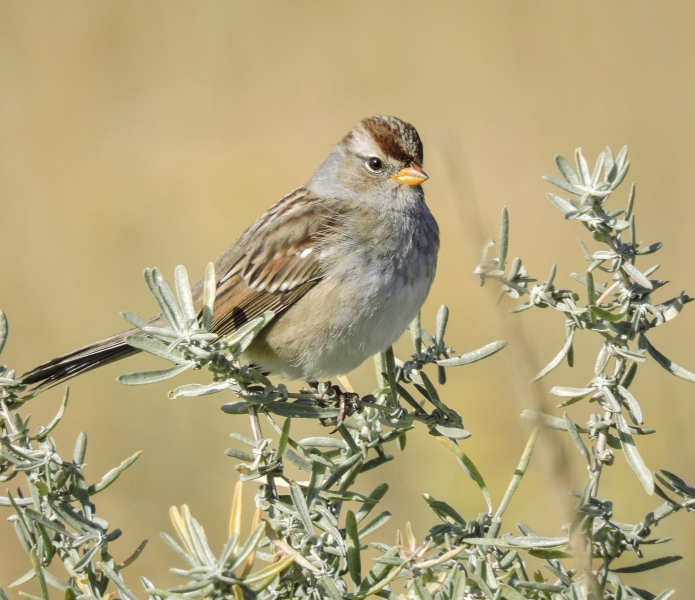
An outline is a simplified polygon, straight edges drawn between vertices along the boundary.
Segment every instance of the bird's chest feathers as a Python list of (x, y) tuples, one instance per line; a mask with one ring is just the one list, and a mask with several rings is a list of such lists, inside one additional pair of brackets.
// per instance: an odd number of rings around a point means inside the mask
[(381, 219), (367, 225), (372, 231), (346, 231), (342, 241), (331, 258), (333, 265), (329, 279), (335, 294), (333, 299), (342, 309), (337, 314), (353, 316), (350, 320), (343, 320), (333, 323), (333, 334), (345, 341), (350, 340), (369, 352), (376, 352), (394, 341), (408, 325), (423, 303), (433, 280), (437, 253), (425, 250), (428, 246), (436, 248), (437, 240), (427, 238), (437, 233), (428, 231), (420, 218), (411, 220), (401, 218), (397, 219)]

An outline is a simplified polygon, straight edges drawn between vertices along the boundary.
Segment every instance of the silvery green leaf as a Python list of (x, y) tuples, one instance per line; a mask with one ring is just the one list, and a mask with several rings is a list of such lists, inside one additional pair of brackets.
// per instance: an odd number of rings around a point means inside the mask
[(100, 562), (96, 564), (102, 571), (112, 582), (120, 592), (125, 600), (139, 600), (136, 595), (128, 589), (125, 583), (119, 574), (106, 564), (106, 562)]
[(205, 331), (209, 331), (212, 323), (214, 303), (216, 294), (216, 280), (214, 264), (211, 262), (207, 264), (203, 280), (203, 297), (202, 320), (202, 327)]
[(555, 162), (558, 169), (564, 178), (569, 184), (576, 185), (582, 184), (579, 178), (568, 161), (563, 157), (559, 155), (555, 155)]
[(175, 269), (175, 284), (178, 300), (186, 323), (192, 322), (196, 322), (196, 312), (194, 308), (194, 304), (189, 280), (187, 272), (183, 265), (178, 265)]
[(670, 589), (664, 591), (654, 598), (654, 600), (668, 600), (674, 595), (676, 590), (674, 589)]
[(439, 425), (434, 425), (434, 429), (443, 435), (451, 439), (466, 439), (472, 436), (471, 435), (470, 432), (461, 427), (449, 427), (437, 424)]
[(449, 367), (466, 365), (478, 361), (494, 354), (506, 346), (506, 341), (497, 341), (486, 345), (474, 351), (455, 357), (435, 361), (438, 366)]
[(444, 337), (445, 332), (448, 321), (449, 315), (449, 310), (446, 305), (442, 305), (438, 311), (436, 318), (435, 337), (436, 342), (440, 344), (443, 343)]
[(549, 548), (566, 546), (569, 542), (568, 538), (534, 537), (515, 537), (509, 534), (505, 534), (500, 538), (466, 538), (466, 543), (469, 544), (487, 547), (491, 546), (520, 548)]
[(679, 296), (660, 304), (655, 307), (663, 316), (664, 321), (669, 321), (678, 316), (685, 304), (694, 300), (682, 292)]
[(584, 186), (589, 186), (591, 181), (591, 176), (587, 162), (582, 153), (581, 148), (578, 148), (575, 152), (575, 160), (577, 167), (577, 171), (580, 178), (581, 182)]
[(144, 320), (138, 316), (130, 312), (126, 311), (123, 311), (119, 314), (130, 323), (136, 327), (142, 330), (149, 326), (148, 322)]
[(551, 193), (547, 193), (546, 195), (553, 205), (555, 206), (565, 214), (572, 212), (576, 209), (569, 201)]
[[(525, 600), (526, 597), (524, 596), (515, 589), (509, 585), (505, 584), (500, 584), (499, 588), (501, 592), (500, 598), (506, 600)], [(466, 596), (461, 596), (462, 600)]]
[(551, 176), (543, 176), (543, 179), (560, 188), (565, 191), (578, 196), (582, 194), (582, 190), (575, 186), (559, 179)]
[(610, 250), (605, 251), (601, 250), (595, 252), (591, 255), (593, 259), (598, 260), (611, 260), (617, 257), (617, 255), (614, 251)]
[(632, 436), (630, 434), (628, 425), (623, 416), (618, 413), (615, 417), (616, 426), (618, 430), (621, 445), (627, 461), (630, 466), (636, 473), (645, 490), (649, 495), (653, 495), (654, 491), (654, 480), (651, 472), (646, 466), (634, 443)]
[(431, 382), (428, 376), (423, 371), (419, 371), (418, 375), (421, 381), (423, 382), (427, 399), (444, 415), (456, 423), (460, 423), (461, 421), (460, 417), (440, 400), (438, 393), (435, 387)]
[(671, 373), (676, 376), (691, 382), (695, 383), (695, 374), (690, 372), (679, 366), (662, 354), (654, 347), (651, 344), (644, 335), (640, 335), (640, 346), (644, 346), (652, 357), (658, 364)]
[(445, 437), (440, 438), (435, 438), (448, 448), (456, 457), (460, 465), (468, 476), (475, 481), (480, 489), (487, 504), (489, 513), (493, 511), (492, 504), (488, 489), (482, 476), (477, 468), (467, 455), (452, 441)]
[(126, 343), (135, 348), (165, 359), (180, 365), (188, 362), (182, 353), (175, 349), (171, 349), (165, 344), (159, 340), (141, 335), (128, 335), (125, 339)]
[(170, 288), (163, 279), (160, 271), (156, 268), (151, 269), (145, 268), (144, 274), (147, 285), (158, 303), (163, 314), (170, 326), (178, 331), (181, 327), (182, 323), (182, 317), (177, 306)]
[(323, 577), (318, 585), (325, 590), (325, 594), (320, 597), (330, 600), (344, 600), (344, 596), (338, 589), (336, 585), (330, 577)]
[(307, 532), (313, 532), (313, 525), (307, 504), (303, 492), (295, 480), (290, 483), (290, 493), (294, 507), (297, 509), (299, 516)]
[(628, 199), (627, 207), (625, 213), (625, 218), (630, 219), (634, 207), (635, 193), (636, 189), (636, 185), (633, 181), (631, 188)]
[(58, 533), (63, 536), (75, 539), (77, 536), (67, 531), (62, 523), (58, 521), (51, 520), (42, 513), (29, 507), (25, 507), (23, 511), (24, 516), (31, 520), (44, 526)]
[(117, 378), (118, 382), (125, 385), (143, 385), (157, 382), (165, 380), (175, 376), (191, 368), (194, 364), (192, 360), (166, 369), (141, 372), (136, 372), (122, 375)]
[[(585, 286), (587, 285), (587, 278), (583, 275), (576, 273), (570, 273), (570, 277), (571, 277)], [(606, 286), (594, 281), (594, 287), (596, 292), (602, 293), (606, 290)], [(585, 259), (589, 261), (591, 258), (588, 253), (588, 250), (580, 239), (579, 242), (585, 252)]]
[(237, 449), (233, 448), (229, 448), (224, 451), (226, 455), (249, 463), (253, 462), (254, 458), (253, 456), (247, 453)]
[[(525, 410), (521, 415), (521, 417), (527, 420), (538, 422), (548, 427), (559, 430), (567, 431), (566, 425), (563, 419), (556, 417), (537, 411)], [(588, 433), (588, 429), (574, 424), (580, 433)]]
[(264, 408), (270, 412), (278, 415), (287, 417), (306, 418), (324, 419), (338, 416), (338, 409), (330, 407), (321, 407), (314, 405), (299, 403), (277, 402), (270, 402), (264, 405)]
[(225, 404), (221, 407), (222, 411), (228, 414), (238, 415), (239, 414), (248, 414), (248, 408), (253, 405), (249, 402), (243, 401), (238, 402), (234, 402)]
[(684, 497), (695, 498), (695, 488), (689, 485), (682, 479), (676, 475), (666, 470), (661, 470), (664, 476), (668, 477), (670, 488), (676, 493)]
[(306, 498), (307, 504), (310, 510), (313, 509), (321, 487), (327, 467), (325, 465), (315, 461), (312, 465), (312, 470), (310, 479), (306, 494)]
[(504, 271), (507, 257), (509, 236), (509, 217), (506, 205), (502, 210), (498, 257), (498, 269)]
[(643, 423), (643, 419), (641, 409), (637, 401), (627, 389), (621, 385), (618, 385), (617, 388), (620, 394), (626, 401), (628, 408), (628, 412), (634, 424), (639, 425)]
[(199, 384), (186, 384), (176, 388), (168, 394), (170, 399), (174, 399), (182, 396), (191, 397), (214, 394), (226, 390), (230, 389), (230, 383), (222, 381), (205, 385)]
[(620, 171), (624, 166), (628, 151), (628, 146), (624, 145), (619, 152), (619, 153), (615, 160), (615, 164)]
[[(416, 600), (435, 600), (427, 588), (425, 584), (422, 580), (422, 575), (413, 578), (412, 583), (412, 594)], [(482, 581), (478, 581), (479, 586), (483, 589), (487, 587)], [(486, 592), (486, 596), (492, 600), (493, 598), (489, 589)], [(477, 579), (475, 574), (472, 576)]]
[(250, 555), (257, 547), (265, 533), (265, 523), (262, 521), (250, 535), (242, 547), (237, 552), (234, 559), (229, 566), (229, 571), (234, 571), (244, 563)]
[(421, 316), (419, 311), (417, 315), (413, 320), (410, 325), (409, 329), (411, 336), (411, 338), (416, 354), (420, 355), (422, 351), (422, 341), (421, 320)]
[(5, 313), (0, 309), (0, 353), (2, 353), (7, 339), (8, 333), (8, 322)]
[(610, 355), (607, 348), (606, 344), (604, 343), (597, 357), (594, 367), (594, 371), (596, 375), (600, 375), (605, 369), (610, 359)]
[(606, 386), (601, 391), (602, 394), (608, 405), (607, 408), (612, 412), (617, 413), (621, 413), (621, 408), (619, 403), (610, 387)]
[(655, 252), (659, 250), (663, 246), (663, 242), (657, 242), (648, 246), (637, 250), (636, 253), (638, 255), (647, 255)]
[(605, 151), (599, 154), (591, 179), (591, 187), (595, 188), (599, 182), (600, 177), (602, 172), (606, 156), (605, 155)]
[(432, 497), (428, 494), (424, 494), (425, 500), (429, 506), (441, 520), (445, 523), (459, 525), (462, 527), (466, 527), (466, 521), (455, 509), (445, 502), (437, 500)]
[(550, 372), (560, 364), (567, 354), (572, 345), (576, 329), (573, 329), (567, 338), (565, 343), (560, 351), (553, 360), (536, 375), (531, 381), (532, 382), (538, 381)]
[(650, 280), (646, 277), (636, 268), (630, 263), (626, 261), (622, 261), (621, 267), (625, 272), (628, 275), (634, 279), (637, 283), (643, 287), (648, 290), (653, 290), (653, 285)]
[(595, 388), (574, 388), (570, 387), (554, 386), (550, 391), (550, 393), (560, 397), (571, 398), (582, 398), (596, 391)]
[(382, 483), (375, 488), (368, 498), (369, 502), (365, 503), (356, 514), (356, 522), (359, 524), (371, 511), (376, 505), (386, 494), (389, 488), (388, 484)]
[(12, 588), (20, 586), (32, 580), (36, 576), (36, 572), (33, 568), (19, 578), (8, 585), (8, 588)]
[(260, 331), (276, 314), (272, 311), (265, 311), (261, 315), (246, 323), (229, 336), (224, 339), (224, 342), (229, 345), (240, 344), (239, 353), (243, 352), (250, 344), (254, 338)]
[(299, 455), (289, 448), (283, 453), (283, 457), (286, 457), (289, 462), (290, 462), (298, 468), (306, 472), (311, 473), (312, 471), (312, 463)]
[(615, 162), (614, 157), (612, 151), (609, 146), (604, 151), (604, 158), (605, 156), (604, 165), (604, 180), (610, 181), (609, 175), (615, 166)]
[(563, 415), (564, 422), (572, 440), (589, 465), (591, 464), (591, 458), (589, 452), (580, 436), (576, 426), (571, 420), (566, 412)]
[(615, 346), (614, 349), (618, 354), (635, 362), (646, 362), (644, 351), (635, 352), (619, 346)]
[(361, 571), (360, 546), (360, 539), (355, 516), (354, 511), (348, 510), (345, 523), (345, 530), (347, 549), (347, 561), (349, 574), (355, 586), (359, 586), (362, 580)]
[(613, 323), (617, 322), (623, 319), (627, 313), (627, 311), (629, 308), (629, 304), (626, 303), (619, 312), (611, 312), (600, 307), (593, 305), (589, 306), (590, 311), (597, 317), (606, 321)]
[(373, 518), (367, 523), (361, 527), (358, 532), (360, 539), (367, 537), (371, 533), (373, 533), (388, 521), (391, 517), (391, 513), (386, 510), (384, 512), (380, 513)]
[(636, 573), (658, 568), (682, 559), (684, 557), (677, 555), (665, 556), (633, 565), (619, 568), (611, 568), (611, 571), (615, 573)]
[(336, 438), (322, 437), (308, 437), (310, 438), (305, 438), (297, 442), (300, 446), (330, 447), (343, 449), (347, 448), (347, 444), (342, 440)]
[(76, 573), (80, 573), (91, 561), (94, 556), (102, 549), (100, 545), (95, 544), (92, 548), (88, 550), (86, 554), (76, 563), (72, 566), (72, 570)]
[(283, 455), (286, 449), (289, 442), (290, 429), (291, 425), (291, 418), (287, 418), (284, 423), (282, 428), (280, 437), (278, 441), (278, 446), (275, 455), (276, 459), (280, 459)]
[(44, 428), (42, 427), (38, 428), (36, 438), (37, 440), (41, 440), (45, 439), (48, 435), (58, 424), (62, 419), (65, 413), (69, 397), (69, 388), (66, 388), (66, 390), (58, 412), (49, 424)]
[(118, 466), (107, 472), (99, 483), (89, 486), (88, 493), (91, 496), (96, 494), (102, 491), (108, 487), (117, 480), (119, 476), (127, 469), (139, 458), (141, 451), (139, 451), (125, 460)]
[[(394, 579), (400, 574), (402, 568), (394, 568), (393, 565), (377, 563), (363, 580), (361, 584), (355, 591), (354, 600), (362, 600), (375, 596)], [(398, 560), (401, 562), (395, 567), (402, 567), (407, 562), (399, 558), (397, 548), (389, 548), (382, 558), (389, 560)], [(384, 596), (389, 600), (393, 600), (392, 596)], [(459, 600), (457, 597), (451, 600)]]
[(630, 161), (627, 161), (617, 174), (615, 180), (611, 184), (610, 190), (615, 190), (619, 184), (623, 181), (629, 169)]
[(521, 458), (503, 498), (495, 514), (496, 519), (500, 519), (507, 507), (518, 487), (531, 459), (538, 434), (539, 429), (535, 427), (527, 443)]

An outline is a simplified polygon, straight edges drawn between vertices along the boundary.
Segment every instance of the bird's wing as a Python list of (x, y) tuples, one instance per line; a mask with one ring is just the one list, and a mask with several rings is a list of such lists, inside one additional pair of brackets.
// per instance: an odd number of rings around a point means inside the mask
[(300, 187), (274, 205), (240, 236), (216, 264), (218, 282), (211, 331), (226, 336), (248, 321), (268, 310), (280, 313), (288, 308), (321, 280), (324, 275), (318, 245), (324, 234), (338, 223), (339, 216), (326, 201), (318, 198)]

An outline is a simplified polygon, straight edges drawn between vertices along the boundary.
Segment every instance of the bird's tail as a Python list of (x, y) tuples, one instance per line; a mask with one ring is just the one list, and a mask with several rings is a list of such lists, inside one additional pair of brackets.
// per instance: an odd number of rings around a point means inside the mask
[(126, 336), (136, 332), (138, 330), (129, 330), (88, 345), (53, 359), (38, 366), (23, 375), (19, 378), (24, 384), (33, 385), (32, 392), (47, 389), (78, 375), (91, 370), (134, 354), (140, 351), (128, 345), (125, 341)]

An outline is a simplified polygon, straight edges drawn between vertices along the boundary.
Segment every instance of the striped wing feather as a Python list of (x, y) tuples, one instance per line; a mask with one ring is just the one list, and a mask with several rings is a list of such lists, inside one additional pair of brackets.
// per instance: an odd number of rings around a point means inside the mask
[[(248, 321), (268, 310), (280, 314), (299, 299), (324, 276), (317, 245), (326, 230), (335, 226), (337, 213), (329, 208), (328, 203), (313, 196), (300, 187), (272, 207), (235, 241), (215, 265), (218, 280), (212, 331), (221, 335), (227, 335)], [(36, 389), (45, 389), (77, 375), (138, 352), (124, 341), (126, 336), (140, 330), (130, 330), (83, 347), (35, 367), (20, 378), (27, 384), (36, 385)], [(197, 308), (201, 311), (203, 283), (201, 279), (192, 289)], [(160, 316), (151, 321), (152, 325), (165, 326), (164, 318)]]

